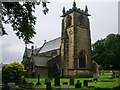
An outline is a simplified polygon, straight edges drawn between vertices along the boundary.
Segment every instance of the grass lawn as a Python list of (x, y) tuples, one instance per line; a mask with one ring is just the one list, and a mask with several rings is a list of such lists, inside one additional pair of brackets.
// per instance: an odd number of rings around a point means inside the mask
[[(94, 86), (104, 88), (112, 88), (118, 86), (118, 82), (120, 86), (120, 78), (118, 78), (110, 79), (112, 74), (111, 72), (108, 72), (103, 75), (96, 77), (98, 78), (98, 82), (90, 82), (89, 81), (88, 86)], [(44, 85), (45, 81), (45, 78), (41, 78), (40, 82), (41, 82), (42, 85), (40, 86), (34, 86), (34, 88), (43, 88), (47, 87)], [(79, 81), (82, 82), (82, 87), (83, 85), (83, 81), (85, 80), (94, 79), (92, 78), (75, 78), (74, 81), (75, 84), (77, 81), (77, 80), (81, 80)], [(36, 84), (37, 82), (37, 78), (26, 78), (26, 81), (29, 82)], [(60, 81), (61, 86), (63, 82), (68, 82), (68, 86), (69, 84), (69, 78), (61, 78)], [(52, 86), (54, 88), (58, 88), (60, 87), (55, 87), (54, 84), (54, 79), (51, 80)], [(69, 88), (76, 88), (73, 86), (69, 86)]]

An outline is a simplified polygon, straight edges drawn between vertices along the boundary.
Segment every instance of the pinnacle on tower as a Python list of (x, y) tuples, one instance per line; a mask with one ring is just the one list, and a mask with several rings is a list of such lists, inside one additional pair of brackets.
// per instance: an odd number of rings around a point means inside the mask
[(63, 7), (63, 11), (62, 11), (64, 15), (65, 11), (65, 7)]
[(85, 12), (88, 13), (88, 9), (86, 4), (85, 8)]
[(73, 5), (73, 7), (76, 7), (76, 3), (75, 0), (74, 0)]

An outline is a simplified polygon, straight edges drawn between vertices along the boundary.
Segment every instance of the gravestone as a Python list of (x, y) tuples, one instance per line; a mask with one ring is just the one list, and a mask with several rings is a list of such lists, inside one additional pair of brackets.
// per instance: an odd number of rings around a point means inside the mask
[(52, 82), (46, 82), (46, 90), (52, 90), (51, 83)]
[(63, 85), (61, 85), (60, 89), (63, 90), (69, 90), (68, 82), (64, 82)]
[(57, 76), (54, 80), (54, 86), (60, 86), (60, 78), (58, 77)]
[(50, 82), (50, 80), (51, 79), (47, 78), (46, 77), (45, 82), (44, 84), (47, 85), (45, 84)]
[(15, 83), (14, 82), (10, 82), (7, 84), (10, 88), (11, 87), (15, 86)]
[(70, 85), (74, 85), (74, 78), (71, 78), (69, 79)]
[(102, 75), (104, 75), (104, 70), (101, 71)]
[(116, 76), (116, 73), (113, 71), (112, 70), (113, 74), (113, 78), (117, 77)]
[(88, 81), (86, 80), (84, 80), (83, 85), (87, 87), (88, 87)]
[(94, 82), (93, 81), (92, 79), (90, 79), (86, 81), (90, 82)]
[(32, 88), (34, 84), (32, 83), (27, 83), (25, 87), (25, 88), (30, 89)]
[(11, 76), (9, 81), (14, 82), (15, 81), (13, 77), (12, 78)]
[(82, 86), (82, 84), (78, 79), (76, 85), (75, 83), (75, 88), (81, 88)]
[(94, 78), (94, 82), (98, 82), (98, 78)]

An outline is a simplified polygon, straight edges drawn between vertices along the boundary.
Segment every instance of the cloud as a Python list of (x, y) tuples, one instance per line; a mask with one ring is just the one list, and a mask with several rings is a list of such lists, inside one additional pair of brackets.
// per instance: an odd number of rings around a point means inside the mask
[(16, 61), (17, 62), (21, 62), (24, 49), (21, 49), (21, 45), (16, 45), (16, 43), (12, 43), (6, 42), (2, 44), (2, 63), (10, 63)]
[(11, 63), (15, 61), (17, 62), (21, 62), (23, 54), (25, 48), (23, 47), (25, 46), (23, 41), (19, 39), (18, 38), (14, 33), (15, 32), (11, 31), (13, 29), (9, 26), (11, 25), (3, 25), (5, 26), (5, 30), (7, 30), (8, 34), (7, 36), (3, 36), (2, 39), (2, 43), (0, 43), (0, 47), (3, 49), (1, 49), (2, 55), (0, 56), (2, 56), (1, 60), (3, 61), (1, 62), (6, 64), (7, 63)]

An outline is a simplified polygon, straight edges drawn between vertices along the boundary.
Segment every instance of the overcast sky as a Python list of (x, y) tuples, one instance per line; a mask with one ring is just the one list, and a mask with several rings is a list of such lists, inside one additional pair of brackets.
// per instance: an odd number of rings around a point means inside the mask
[[(83, 1), (85, 2), (81, 2), (84, 0), (76, 0), (77, 7), (84, 10), (86, 5), (88, 6), (89, 14), (91, 14), (90, 18), (89, 16), (90, 21), (91, 37), (92, 43), (94, 43), (96, 41), (106, 37), (109, 34), (114, 33), (118, 33), (118, 4), (117, 0), (110, 0), (108, 3), (108, 0), (105, 2), (96, 2), (92, 0), (93, 1), (89, 2), (86, 0)], [(34, 44), (31, 44), (28, 46), (30, 49), (31, 45), (33, 45), (39, 47), (41, 47), (44, 42), (44, 40), (46, 40), (48, 41), (56, 38), (61, 36), (61, 22), (62, 18), (61, 18), (63, 6), (65, 6), (66, 10), (72, 8), (73, 0), (65, 0), (63, 3), (62, 0), (56, 0), (56, 2), (52, 1), (51, 2), (48, 6), (49, 10), (49, 13), (46, 15), (45, 16), (41, 10), (41, 6), (37, 6), (36, 9), (35, 16), (37, 16), (37, 19), (36, 26), (35, 26), (37, 34), (36, 35), (33, 39)], [(0, 49), (1, 47), (0, 54), (0, 60), (2, 60), (2, 63), (10, 63), (16, 61), (16, 62), (20, 62), (22, 61), (22, 57), (25, 49), (25, 46), (23, 41), (18, 39), (15, 35), (10, 25), (4, 25), (5, 28), (9, 35), (1, 37), (0, 38), (1, 39), (2, 39), (0, 43)], [(116, 2), (113, 2), (114, 1)]]

